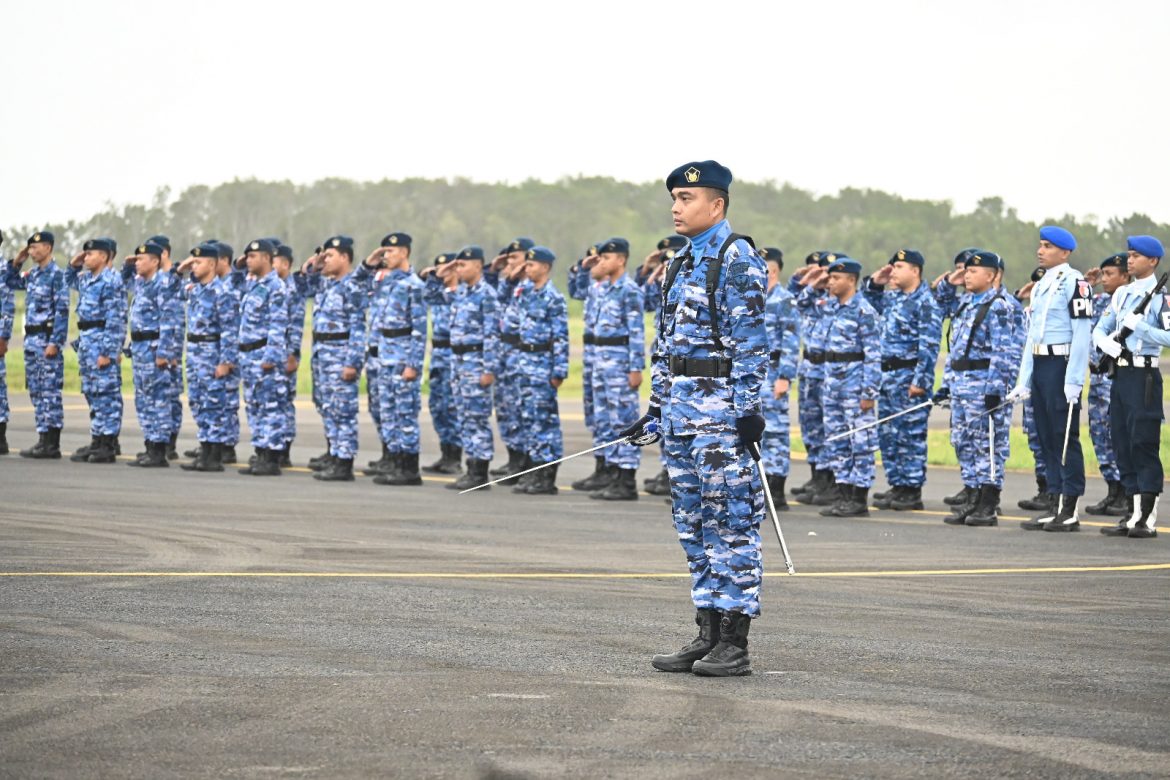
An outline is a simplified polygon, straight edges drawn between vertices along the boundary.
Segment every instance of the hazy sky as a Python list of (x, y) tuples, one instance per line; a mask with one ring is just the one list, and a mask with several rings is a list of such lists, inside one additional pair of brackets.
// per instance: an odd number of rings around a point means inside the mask
[(0, 225), (87, 218), (106, 203), (149, 202), (155, 189), (252, 177), (309, 182), (329, 175), (368, 180), (417, 176), (517, 182), (583, 173), (655, 181), (682, 161), (713, 157), (728, 165), (738, 179), (783, 181), (824, 195), (846, 186), (878, 188), (910, 197), (951, 200), (964, 212), (986, 195), (1000, 195), (1026, 218), (1094, 215), (1100, 220), (1137, 211), (1170, 222), (1168, 61), (1170, 3), (1164, 2), (775, 2), (373, 2), (208, 2), (8, 0), (3, 7), (4, 43), (0, 45)]

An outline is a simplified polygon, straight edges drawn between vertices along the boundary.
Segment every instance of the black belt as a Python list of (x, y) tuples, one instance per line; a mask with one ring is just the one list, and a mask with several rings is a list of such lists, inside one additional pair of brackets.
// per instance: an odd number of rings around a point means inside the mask
[(712, 359), (690, 358), (675, 356), (669, 356), (669, 368), (672, 374), (677, 376), (698, 377), (731, 377), (731, 362), (723, 359)]
[(520, 344), (520, 338), (518, 334), (500, 334), (499, 338), (501, 342), (514, 346)]
[(881, 367), (882, 371), (888, 371), (912, 367), (916, 366), (918, 362), (918, 358), (887, 358), (882, 360)]
[(856, 362), (864, 360), (865, 356), (863, 352), (826, 352), (823, 356), (824, 362), (831, 363), (841, 363)]
[(78, 329), (82, 331), (105, 327), (105, 320), (78, 320)]
[(382, 337), (387, 338), (397, 338), (411, 335), (412, 331), (412, 327), (405, 327), (403, 328), (395, 328), (393, 329), (383, 328), (379, 331)]
[(257, 350), (267, 345), (268, 341), (267, 337), (256, 341), (240, 344), (239, 348), (240, 352), (249, 352)]
[(53, 327), (52, 322), (39, 325), (26, 325), (25, 330), (25, 335), (33, 335), (41, 333), (48, 334), (52, 333)]
[(431, 345), (433, 349), (447, 349), (451, 348), (451, 343), (449, 339), (432, 339)]
[(350, 337), (350, 331), (343, 332), (312, 332), (312, 339), (314, 343), (321, 342), (347, 341)]
[(475, 352), (483, 351), (484, 347), (484, 343), (475, 343), (471, 344), (464, 344), (452, 345), (451, 349), (454, 354), (459, 355)]
[(131, 341), (136, 342), (149, 341), (159, 339), (161, 335), (159, 331), (138, 331), (131, 333)]
[(535, 353), (548, 352), (552, 350), (552, 341), (534, 344), (521, 342), (516, 345), (521, 352), (528, 353)]
[(952, 370), (960, 372), (989, 369), (990, 365), (990, 359), (978, 359), (974, 360), (962, 359), (951, 361), (951, 366)]
[(806, 349), (803, 353), (804, 359), (808, 362), (815, 365), (819, 365), (825, 363), (825, 353), (821, 352), (810, 352)]
[(190, 343), (206, 343), (219, 342), (221, 339), (221, 335), (213, 333), (204, 334), (187, 333), (187, 341)]
[(627, 346), (629, 343), (629, 335), (622, 336), (600, 337), (586, 333), (584, 336), (584, 344), (588, 345), (605, 346)]
[(377, 345), (374, 345), (369, 347), (367, 351), (367, 355), (371, 357), (379, 357), (379, 349)]

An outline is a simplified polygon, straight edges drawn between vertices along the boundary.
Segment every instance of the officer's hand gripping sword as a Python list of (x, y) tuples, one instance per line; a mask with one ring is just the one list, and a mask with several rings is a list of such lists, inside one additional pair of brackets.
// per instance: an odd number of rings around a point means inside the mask
[(794, 575), (796, 572), (784, 538), (762, 461), (758, 443), (752, 441), (747, 448), (749, 453), (756, 462), (764, 490), (769, 511), (784, 559), (786, 568), (789, 575)]

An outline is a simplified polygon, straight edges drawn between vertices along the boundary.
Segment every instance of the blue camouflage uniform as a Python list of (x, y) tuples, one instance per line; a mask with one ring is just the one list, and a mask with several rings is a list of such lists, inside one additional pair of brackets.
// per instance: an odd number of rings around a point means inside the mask
[(276, 451), (283, 449), (285, 441), (287, 383), (280, 378), (280, 370), (288, 355), (287, 337), (288, 321), (287, 288), (273, 269), (261, 279), (248, 279), (240, 303), (238, 344), (245, 409), (251, 434), (252, 445), (257, 449)]
[(500, 318), (496, 293), (483, 278), (471, 286), (462, 282), (454, 292), (444, 291), (445, 298), (451, 302), (452, 379), (460, 415), (460, 435), (466, 458), (487, 461), (493, 457), (494, 447), (490, 419), (492, 409), (491, 388), (481, 386), (480, 379), (483, 373), (495, 374), (499, 369), (498, 333)]
[[(288, 355), (295, 358), (299, 369), (302, 350), (307, 292), (304, 287), (303, 276), (290, 273), (285, 280), (289, 313), (288, 318), (289, 322), (286, 336)], [(287, 359), (278, 368), (281, 379), (286, 383), (285, 428), (285, 447), (291, 446), (296, 437), (296, 417), (295, 400), (297, 392), (298, 371), (294, 369), (290, 374), (287, 370)]]
[(761, 448), (766, 470), (769, 475), (787, 476), (790, 469), (790, 441), (789, 390), (776, 399), (773, 389), (777, 379), (794, 380), (796, 376), (800, 339), (800, 318), (793, 295), (781, 284), (776, 284), (768, 295), (765, 304), (765, 320), (769, 341), (769, 359), (767, 381), (763, 389), (764, 414), (766, 426)]
[(171, 437), (172, 441), (176, 438), (182, 426), (183, 411), (182, 394), (184, 388), (182, 356), (186, 327), (183, 315), (182, 294), (182, 280), (179, 274), (167, 271), (171, 286), (170, 293), (177, 302), (179, 317), (177, 324), (176, 340), (179, 353), (170, 367), (171, 379), (169, 387), (171, 418)]
[(796, 303), (801, 319), (801, 334), (803, 341), (802, 358), (798, 366), (799, 394), (798, 417), (802, 441), (806, 450), (807, 460), (811, 468), (828, 469), (828, 463), (824, 453), (825, 436), (823, 412), (824, 396), (823, 391), (825, 372), (824, 361), (825, 341), (828, 323), (826, 313), (830, 298), (826, 291), (803, 285), (794, 277), (789, 283), (789, 292), (796, 292)]
[[(928, 285), (924, 283), (910, 294), (897, 289), (886, 290), (870, 281), (864, 288), (865, 298), (880, 315), (881, 388), (878, 403), (878, 415), (886, 417), (928, 400), (934, 385), (934, 371), (940, 346), (942, 313)], [(930, 407), (925, 407), (878, 427), (878, 435), (883, 464), (889, 486), (920, 488), (926, 480), (927, 430)], [(911, 386), (927, 391), (921, 396), (909, 396)]]
[[(522, 279), (508, 279), (501, 273), (485, 271), (485, 279), (494, 286), (497, 294), (500, 321), (498, 346), (500, 354), (498, 373), (492, 389), (496, 418), (501, 440), (509, 451), (523, 452), (528, 438), (528, 432), (523, 430), (523, 402), (518, 391), (524, 380), (519, 373), (519, 357), (516, 345), (519, 339), (519, 314), (516, 310), (517, 298), (514, 293)], [(532, 239), (521, 237), (500, 250), (499, 254), (530, 250), (536, 244)]]
[[(603, 280), (592, 283), (586, 305), (584, 328), (593, 337), (591, 382), (593, 407), (594, 440), (599, 444), (619, 439), (621, 432), (638, 419), (640, 403), (639, 389), (630, 387), (629, 373), (643, 371), (645, 367), (644, 295), (627, 273), (613, 281)], [(599, 452), (606, 462), (621, 469), (636, 470), (640, 462), (640, 448), (628, 443), (614, 445)]]
[(225, 444), (231, 436), (227, 400), (229, 377), (215, 377), (216, 368), (221, 364), (239, 365), (238, 329), (236, 301), (225, 280), (214, 277), (204, 284), (191, 279), (183, 285), (183, 299), (186, 305), (186, 377), (189, 407), (197, 430), (197, 440), (202, 443)]
[[(1113, 381), (1111, 376), (1099, 368), (1101, 353), (1094, 348), (1090, 354), (1090, 385), (1088, 394), (1090, 438), (1097, 458), (1101, 475), (1108, 482), (1120, 482), (1120, 474), (1112, 441), (1109, 410)], [(1109, 293), (1102, 292), (1093, 296), (1093, 328), (1097, 326), (1111, 303), (1112, 297)]]
[[(15, 317), (15, 296), (13, 290), (9, 287), (7, 278), (9, 269), (6, 261), (0, 256), (0, 341), (4, 341), (6, 347), (11, 338)], [(10, 415), (6, 376), (6, 355), (0, 355), (0, 423), (7, 423)]]
[(179, 324), (183, 317), (177, 287), (170, 272), (159, 270), (148, 280), (137, 275), (129, 311), (130, 353), (132, 358), (136, 413), (145, 441), (152, 443), (167, 443), (175, 432), (172, 405), (174, 375), (170, 365), (164, 368), (157, 366), (156, 360), (176, 361), (181, 355), (181, 348)]
[[(63, 428), (63, 379), (64, 347), (68, 332), (70, 292), (62, 270), (51, 259), (44, 268), (34, 266), (22, 274), (18, 265), (10, 263), (7, 276), (7, 287), (11, 290), (25, 290), (24, 355), (26, 382), (34, 408), (35, 426), (39, 434)], [(58, 354), (52, 358), (45, 357), (44, 352), (49, 343), (57, 346)]]
[(302, 287), (313, 297), (311, 369), (314, 405), (323, 422), (330, 455), (341, 460), (352, 460), (358, 451), (359, 378), (348, 381), (342, 378), (343, 368), (352, 367), (360, 374), (367, 352), (367, 334), (366, 313), (370, 304), (369, 279), (379, 276), (364, 269), (364, 264), (340, 279), (331, 279), (316, 272), (301, 273)]
[(565, 298), (549, 280), (539, 289), (529, 280), (518, 286), (517, 302), (519, 342), (516, 355), (519, 383), (517, 389), (521, 402), (522, 427), (526, 440), (523, 450), (534, 463), (547, 463), (563, 457), (563, 443), (556, 389), (551, 383), (552, 379), (565, 379), (568, 374), (568, 318)]
[[(826, 324), (824, 346), (823, 422), (825, 433), (830, 436), (873, 422), (876, 418), (876, 404), (881, 384), (881, 356), (878, 315), (861, 294), (856, 294), (843, 304), (831, 296), (825, 307)], [(878, 446), (876, 429), (871, 427), (824, 444), (825, 465), (833, 471), (835, 480), (840, 485), (868, 488), (874, 483), (875, 455)], [(859, 403), (864, 400), (874, 401), (873, 408), (862, 410)]]
[(763, 571), (759, 530), (764, 511), (762, 484), (753, 460), (737, 434), (736, 419), (763, 414), (760, 392), (767, 373), (769, 346), (765, 318), (766, 264), (746, 240), (737, 240), (726, 249), (714, 292), (719, 333), (713, 332), (712, 313), (706, 287), (707, 270), (732, 232), (726, 219), (688, 241), (677, 276), (664, 292), (654, 350), (651, 408), (660, 409), (671, 483), (673, 521), (690, 568), (692, 601), (696, 607), (757, 616)]
[[(118, 274), (108, 267), (94, 274), (71, 266), (64, 272), (67, 284), (78, 291), (77, 315), (78, 323), (78, 338), (73, 344), (78, 356), (78, 364), (82, 391), (90, 408), (91, 436), (116, 436), (120, 433), (123, 411), (121, 371), (118, 360), (125, 337), (127, 312), (125, 294)], [(111, 362), (103, 368), (98, 368), (98, 357), (106, 357)]]
[[(451, 320), (451, 305), (443, 294), (443, 285), (437, 278), (432, 285), (433, 274), (427, 280), (424, 290), (424, 303), (428, 306), (431, 325), (431, 349), (428, 378), (429, 382), (428, 409), (436, 434), (441, 444), (462, 447), (459, 429), (459, 413), (452, 380), (452, 359), (450, 334)], [(444, 259), (455, 253), (444, 253)]]
[[(225, 445), (233, 447), (240, 441), (240, 408), (241, 394), (240, 390), (242, 371), (239, 363), (236, 363), (226, 379), (225, 387), (226, 397), (226, 414), (227, 438)], [(242, 300), (247, 282), (246, 270), (233, 268), (230, 272), (220, 278), (224, 291), (230, 295), (234, 305), (234, 320), (238, 326)], [(221, 257), (231, 258), (231, 248), (220, 242)]]
[[(597, 434), (594, 417), (592, 377), (594, 358), (593, 334), (586, 329), (584, 336), (582, 364), (582, 392), (584, 423), (592, 436), (592, 446), (599, 446), (605, 442)], [(569, 297), (584, 301), (585, 318), (588, 319), (591, 302), (589, 292), (593, 284), (589, 269), (582, 267), (582, 260), (569, 269), (568, 284)], [(596, 247), (590, 247), (585, 256), (590, 257), (596, 255)]]

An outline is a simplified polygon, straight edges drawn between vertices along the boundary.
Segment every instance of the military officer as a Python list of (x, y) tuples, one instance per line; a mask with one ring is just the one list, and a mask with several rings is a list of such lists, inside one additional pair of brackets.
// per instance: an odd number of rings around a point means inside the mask
[[(1164, 472), (1160, 457), (1160, 438), (1165, 418), (1163, 406), (1163, 379), (1158, 367), (1162, 348), (1170, 345), (1170, 295), (1164, 286), (1158, 295), (1152, 293), (1157, 283), (1155, 274), (1164, 255), (1163, 243), (1151, 235), (1129, 236), (1127, 266), (1132, 281), (1115, 291), (1111, 304), (1093, 330), (1094, 345), (1116, 362), (1110, 405), (1111, 430), (1122, 484), (1131, 505), (1131, 512), (1114, 527), (1102, 529), (1105, 535), (1135, 538), (1156, 538), (1157, 505), (1163, 486)], [(1150, 299), (1143, 312), (1137, 310), (1148, 295)]]
[(428, 409), (440, 446), (440, 458), (429, 466), (423, 467), (424, 471), (443, 474), (457, 474), (461, 471), (462, 451), (459, 429), (459, 413), (452, 381), (452, 359), (450, 335), (451, 307), (444, 292), (453, 293), (459, 283), (454, 272), (455, 250), (436, 255), (432, 266), (419, 273), (424, 280), (433, 273), (441, 284), (437, 288), (428, 283), (424, 288), (424, 297), (431, 323), (431, 352), (428, 377), (429, 386)]
[(692, 601), (697, 610), (698, 637), (676, 653), (654, 656), (653, 665), (663, 671), (691, 671), (700, 675), (731, 676), (751, 673), (747, 639), (752, 618), (758, 615), (762, 569), (759, 529), (764, 510), (763, 489), (751, 454), (757, 451), (765, 428), (760, 393), (767, 373), (769, 348), (765, 319), (766, 268), (749, 239), (734, 234), (726, 218), (732, 173), (716, 161), (686, 163), (670, 173), (665, 184), (673, 199), (672, 215), (676, 231), (690, 239), (674, 274), (666, 276), (655, 344), (651, 400), (648, 413), (625, 431), (639, 444), (653, 444), (660, 430), (665, 437), (672, 486), (673, 520), (690, 569)]
[[(167, 446), (167, 460), (176, 460), (178, 456), (176, 445), (178, 436), (182, 426), (183, 406), (181, 398), (183, 387), (183, 374), (181, 355), (170, 362), (171, 381), (168, 386), (169, 390), (171, 415), (171, 436)], [(172, 251), (170, 239), (162, 234), (149, 237), (146, 242), (157, 244), (163, 249), (160, 259), (160, 270), (166, 272), (171, 285), (171, 295), (180, 301), (180, 313), (182, 313), (180, 284), (181, 280), (178, 274), (173, 272)], [(185, 333), (185, 323), (180, 319), (177, 334), (177, 342), (181, 351)]]
[[(8, 262), (0, 254), (0, 454), (7, 454), (9, 450), (6, 435), (6, 431), (10, 413), (7, 390), (6, 365), (6, 356), (15, 318), (15, 294), (8, 284)], [(0, 232), (0, 245), (3, 241), (3, 234)]]
[(792, 380), (796, 377), (800, 338), (800, 317), (793, 296), (780, 281), (783, 268), (783, 253), (778, 247), (765, 247), (761, 253), (766, 262), (768, 291), (765, 306), (765, 321), (769, 342), (769, 359), (767, 381), (763, 390), (763, 403), (766, 426), (762, 443), (762, 452), (774, 504), (777, 510), (787, 510), (788, 506), (785, 496), (785, 484), (790, 468), (790, 441), (789, 392)]
[(812, 478), (791, 492), (804, 503), (821, 506), (831, 506), (841, 498), (839, 489), (835, 482), (828, 452), (825, 448), (824, 411), (825, 347), (829, 318), (826, 314), (830, 308), (831, 297), (827, 291), (828, 275), (822, 271), (839, 256), (837, 252), (817, 251), (808, 256), (804, 267), (796, 272), (788, 282), (788, 289), (796, 295), (796, 301), (801, 318), (801, 332), (803, 343), (802, 359), (797, 369), (800, 383), (799, 422)]
[[(1112, 378), (1100, 361), (1102, 353), (1094, 347), (1090, 353), (1090, 387), (1088, 392), (1090, 437), (1098, 462), (1099, 469), (1108, 486), (1108, 494), (1099, 503), (1086, 507), (1086, 514), (1100, 516), (1128, 516), (1131, 512), (1131, 504), (1121, 483), (1116, 457), (1112, 444), (1109, 414)], [(1107, 309), (1116, 290), (1129, 282), (1127, 253), (1117, 253), (1103, 260), (1098, 267), (1085, 272), (1086, 279), (1093, 286), (1101, 285), (1103, 291), (1093, 296), (1094, 329)]]
[[(591, 311), (597, 304), (597, 299), (589, 294), (593, 284), (600, 279), (602, 270), (597, 265), (599, 259), (597, 244), (589, 246), (576, 265), (569, 269), (568, 288), (570, 297), (584, 302), (584, 318), (587, 322), (592, 315)], [(582, 395), (585, 427), (590, 431), (594, 448), (606, 443), (599, 435), (594, 413), (593, 392), (593, 374), (596, 351), (594, 341), (596, 335), (586, 329), (583, 335), (582, 380)], [(589, 475), (570, 484), (574, 491), (594, 491), (606, 488), (617, 477), (610, 470), (603, 455), (595, 455), (595, 470)]]
[[(240, 437), (240, 398), (241, 370), (238, 363), (230, 371), (226, 378), (225, 387), (227, 410), (225, 420), (227, 431), (222, 453), (222, 464), (229, 465), (237, 462), (236, 446)], [(235, 313), (234, 319), (237, 329), (237, 347), (240, 307), (246, 284), (246, 270), (233, 261), (234, 257), (234, 248), (225, 242), (209, 239), (207, 243), (216, 244), (219, 254), (216, 266), (216, 273), (225, 291), (229, 293), (234, 303)]]
[(1092, 309), (1091, 288), (1081, 273), (1067, 264), (1077, 241), (1070, 232), (1058, 226), (1043, 226), (1036, 258), (1047, 272), (1032, 290), (1027, 342), (1017, 382), (1007, 400), (1032, 397), (1037, 432), (1043, 449), (1049, 493), (1059, 496), (1056, 511), (1046, 510), (1034, 518), (1021, 524), (1026, 530), (1079, 531), (1077, 504), (1085, 489), (1084, 465), (1079, 436), (1079, 408), (1091, 341)]
[[(496, 290), (500, 318), (498, 375), (492, 389), (496, 417), (501, 439), (508, 453), (508, 461), (489, 473), (494, 477), (507, 477), (525, 469), (525, 450), (528, 437), (522, 426), (522, 400), (518, 391), (524, 379), (517, 374), (519, 363), (516, 347), (519, 340), (518, 327), (519, 320), (517, 288), (525, 280), (526, 254), (536, 243), (530, 238), (520, 236), (500, 250), (492, 264), (491, 273), (485, 273), (485, 278)], [(514, 485), (517, 478), (505, 480), (503, 484)]]
[(292, 248), (278, 241), (272, 265), (286, 288), (289, 311), (286, 341), (289, 354), (278, 370), (278, 377), (286, 384), (284, 447), (280, 450), (279, 459), (281, 467), (291, 467), (291, 445), (296, 437), (296, 418), (295, 401), (297, 390), (298, 371), (301, 358), (307, 292), (304, 288), (303, 276), (291, 273), (294, 260)]

